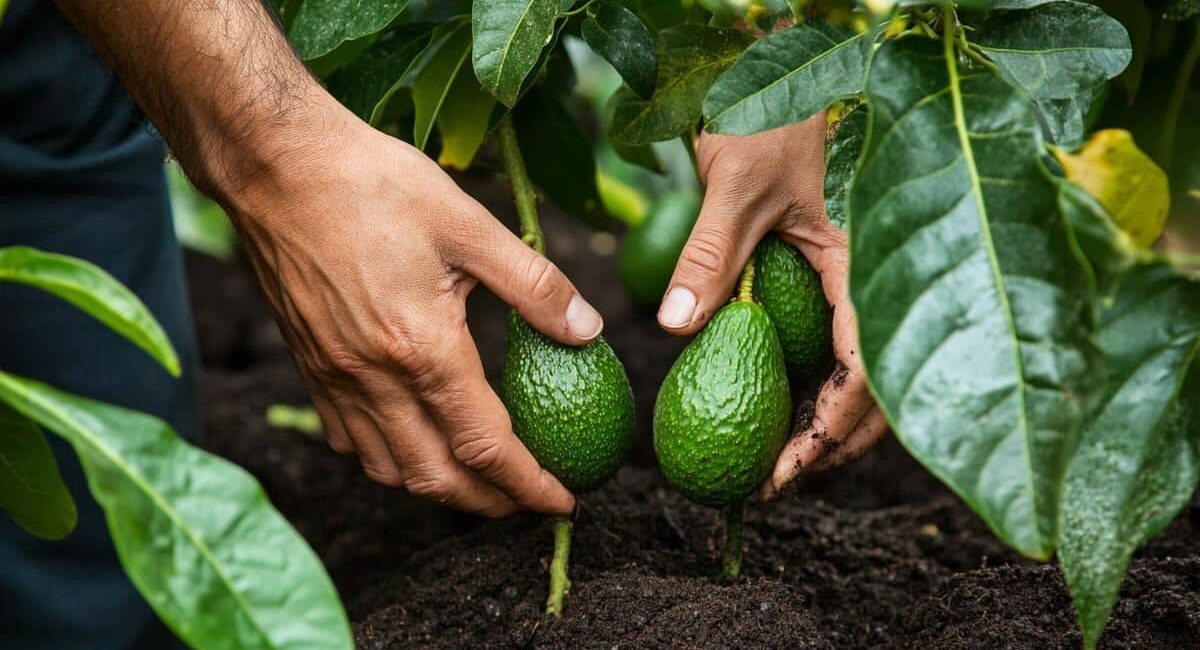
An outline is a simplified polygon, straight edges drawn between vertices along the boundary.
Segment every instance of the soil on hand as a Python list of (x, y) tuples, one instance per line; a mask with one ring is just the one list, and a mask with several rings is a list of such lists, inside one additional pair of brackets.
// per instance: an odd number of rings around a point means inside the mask
[[(890, 439), (853, 465), (809, 483), (774, 503), (752, 503), (747, 516), (743, 578), (733, 583), (719, 578), (719, 513), (691, 504), (669, 489), (654, 466), (649, 424), (657, 388), (685, 342), (660, 333), (652, 315), (636, 312), (620, 289), (610, 235), (595, 235), (546, 208), (550, 255), (606, 317), (605, 335), (627, 367), (637, 401), (637, 445), (631, 465), (598, 492), (583, 495), (571, 558), (571, 588), (560, 621), (544, 615), (546, 570), (553, 546), (550, 524), (532, 515), (495, 523), (441, 509), (369, 482), (354, 459), (335, 455), (322, 440), (268, 427), (263, 416), (270, 403), (307, 404), (304, 388), (244, 265), (225, 265), (189, 254), (189, 275), (204, 364), (201, 393), (208, 448), (246, 467), (264, 484), (272, 500), (322, 556), (346, 603), (360, 648), (466, 647), (603, 648), (1078, 648), (1081, 642), (1061, 574), (1055, 567), (1027, 562), (1005, 549), (969, 510)], [(1176, 522), (1134, 560), (1102, 648), (1200, 648), (1200, 498)], [(506, 307), (480, 288), (470, 300), (470, 326), (494, 382), (503, 358)], [(508, 193), (482, 176), (459, 179), (498, 216), (513, 224)]]

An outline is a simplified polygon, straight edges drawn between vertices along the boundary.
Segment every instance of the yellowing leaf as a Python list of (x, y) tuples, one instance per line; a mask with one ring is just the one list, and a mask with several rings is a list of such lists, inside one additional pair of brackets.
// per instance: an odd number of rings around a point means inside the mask
[(1157, 164), (1138, 148), (1128, 131), (1112, 129), (1096, 132), (1075, 155), (1056, 148), (1054, 153), (1063, 167), (1068, 179), (1085, 190), (1104, 206), (1116, 224), (1141, 247), (1150, 247), (1163, 232), (1170, 205), (1170, 197), (1167, 175)]
[(452, 83), (444, 105), (435, 120), (442, 138), (442, 148), (438, 161), (442, 166), (460, 170), (469, 168), (488, 133), (489, 121), (496, 102), (490, 94), (482, 90), (471, 68), (463, 66)]

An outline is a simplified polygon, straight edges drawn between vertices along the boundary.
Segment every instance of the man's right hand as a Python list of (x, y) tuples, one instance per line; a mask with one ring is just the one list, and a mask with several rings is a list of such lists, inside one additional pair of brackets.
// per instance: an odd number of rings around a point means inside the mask
[(523, 508), (553, 514), (571, 513), (575, 498), (533, 458), (514, 434), (504, 406), (488, 384), (466, 322), (465, 299), (478, 280), (514, 308), (534, 327), (562, 344), (582, 345), (600, 335), (603, 320), (553, 264), (524, 244), (417, 149), (368, 127), (341, 107), (331, 104), (309, 114), (317, 120), (305, 141), (310, 150), (291, 146), (276, 168), (248, 183), (231, 206), (254, 268), (326, 428), (330, 445), (339, 452), (357, 454), (371, 479), (459, 509), (498, 518)]

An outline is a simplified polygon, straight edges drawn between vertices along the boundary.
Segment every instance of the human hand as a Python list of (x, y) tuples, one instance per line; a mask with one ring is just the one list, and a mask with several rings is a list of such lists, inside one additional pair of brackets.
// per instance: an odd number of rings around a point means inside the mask
[(763, 486), (760, 495), (770, 499), (799, 477), (825, 471), (859, 456), (885, 434), (889, 426), (869, 392), (859, 353), (857, 325), (847, 288), (848, 248), (846, 233), (826, 220), (823, 200), (825, 116), (821, 114), (805, 122), (746, 137), (702, 134), (697, 143), (698, 169), (706, 191), (701, 214), (682, 253), (659, 312), (659, 323), (669, 332), (683, 336), (697, 332), (728, 299), (739, 274), (763, 236), (772, 230), (801, 252), (821, 276), (825, 296), (833, 308), (833, 345), (838, 368), (819, 390), (812, 424), (792, 437), (777, 460), (773, 474)]
[(561, 343), (580, 346), (600, 334), (603, 320), (553, 264), (524, 244), (417, 149), (374, 130), (334, 103), (312, 111), (313, 121), (303, 143), (294, 143), (272, 169), (230, 202), (253, 266), (327, 431), (329, 444), (338, 452), (357, 454), (366, 473), (376, 481), (466, 511), (497, 517), (525, 508), (550, 514), (570, 514), (575, 497), (535, 461), (514, 434), (506, 410), (488, 383), (466, 322), (465, 299), (479, 281), (516, 309), (535, 328)]

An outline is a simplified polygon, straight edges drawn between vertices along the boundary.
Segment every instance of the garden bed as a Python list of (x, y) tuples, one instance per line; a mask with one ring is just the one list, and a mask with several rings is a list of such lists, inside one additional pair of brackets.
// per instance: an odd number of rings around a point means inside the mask
[[(617, 282), (611, 244), (547, 209), (545, 215), (550, 254), (606, 317), (606, 336), (627, 367), (638, 403), (638, 447), (630, 466), (600, 492), (583, 496), (571, 567), (572, 588), (560, 622), (544, 616), (545, 572), (552, 544), (549, 523), (531, 515), (497, 523), (449, 512), (370, 483), (353, 460), (335, 455), (323, 442), (267, 427), (263, 414), (271, 403), (305, 404), (304, 389), (246, 268), (189, 255), (189, 273), (205, 368), (200, 383), (208, 447), (254, 472), (281, 510), (320, 553), (344, 598), (360, 647), (545, 647), (1076, 648), (1081, 641), (1059, 569), (1022, 560), (996, 541), (981, 522), (890, 439), (858, 463), (770, 504), (753, 504), (748, 514), (743, 578), (734, 584), (718, 579), (718, 513), (689, 503), (669, 489), (655, 469), (650, 445), (650, 416), (657, 387), (684, 343), (659, 332), (651, 315), (634, 313)], [(1102, 647), (1200, 648), (1200, 500), (1195, 499), (1175, 523), (1135, 558)], [(505, 307), (480, 288), (470, 301), (471, 325), (490, 377), (498, 377), (503, 350)], [(511, 216), (506, 192), (480, 177), (465, 178), (472, 192), (504, 219)]]

